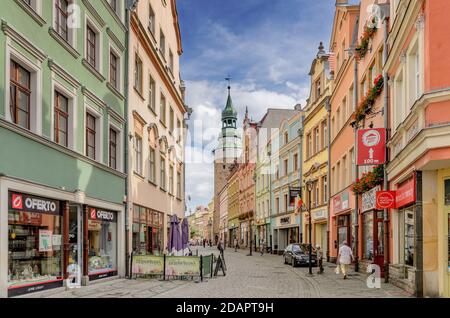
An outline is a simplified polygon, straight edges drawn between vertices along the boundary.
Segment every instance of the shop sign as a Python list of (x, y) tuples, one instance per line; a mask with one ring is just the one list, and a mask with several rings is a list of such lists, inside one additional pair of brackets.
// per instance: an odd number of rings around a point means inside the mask
[(385, 163), (386, 155), (386, 129), (382, 128), (378, 128), (376, 129), (364, 129), (358, 130), (358, 144), (357, 165), (379, 165)]
[(415, 179), (414, 177), (403, 183), (397, 188), (396, 193), (395, 202), (396, 200), (396, 208), (399, 208), (404, 206), (415, 202), (416, 201), (415, 186)]
[(10, 193), (9, 204), (10, 209), (23, 211), (30, 212), (44, 213), (49, 214), (60, 215), (60, 206), (59, 201), (38, 197), (24, 194), (16, 193)]
[(133, 256), (132, 263), (133, 263), (132, 268), (132, 274), (143, 275), (163, 275), (164, 271), (164, 258), (161, 256), (142, 255)]
[(394, 191), (377, 191), (376, 196), (376, 207), (378, 210), (395, 208), (396, 202), (395, 198), (396, 196), (396, 192)]
[(376, 187), (362, 194), (362, 212), (366, 212), (367, 211), (376, 209), (376, 194), (381, 188), (380, 186), (376, 186)]
[(325, 210), (320, 210), (318, 211), (312, 212), (312, 219), (313, 221), (321, 219), (325, 219), (327, 216), (327, 211)]
[(291, 223), (290, 216), (286, 216), (288, 217), (281, 217), (280, 220), (280, 224), (283, 225), (289, 224)]
[(116, 212), (109, 211), (93, 208), (89, 208), (89, 219), (94, 220), (104, 221), (111, 222), (117, 222), (117, 216)]
[(338, 213), (345, 210), (349, 208), (349, 193), (350, 192), (346, 191), (333, 198), (333, 201), (334, 213)]
[(165, 276), (200, 276), (200, 257), (178, 256), (167, 256), (166, 259), (166, 267)]

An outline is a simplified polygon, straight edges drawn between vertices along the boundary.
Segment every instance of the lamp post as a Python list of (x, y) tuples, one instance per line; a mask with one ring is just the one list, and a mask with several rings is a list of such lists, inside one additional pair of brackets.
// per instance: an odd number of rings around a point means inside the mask
[(308, 192), (308, 211), (309, 219), (308, 230), (309, 246), (309, 275), (313, 275), (312, 270), (312, 227), (311, 206), (311, 194), (313, 186), (313, 180), (309, 180), (305, 182), (306, 188)]

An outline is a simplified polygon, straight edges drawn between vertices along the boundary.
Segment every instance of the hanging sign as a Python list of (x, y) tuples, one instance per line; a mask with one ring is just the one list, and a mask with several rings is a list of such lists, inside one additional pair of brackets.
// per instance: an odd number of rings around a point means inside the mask
[(379, 165), (385, 163), (386, 155), (386, 129), (382, 128), (378, 128), (376, 129), (366, 129), (358, 130), (358, 134), (357, 147), (358, 147), (357, 162), (358, 165)]
[(378, 210), (389, 209), (395, 208), (396, 202), (396, 198), (395, 200), (396, 195), (396, 191), (377, 191), (376, 196), (376, 207)]

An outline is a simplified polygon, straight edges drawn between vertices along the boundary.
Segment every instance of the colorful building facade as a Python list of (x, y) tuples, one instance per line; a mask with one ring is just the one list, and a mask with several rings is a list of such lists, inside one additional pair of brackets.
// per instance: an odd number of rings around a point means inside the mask
[[(1, 20), (0, 45), (0, 101), (0, 142), (5, 149), (0, 156), (0, 297), (12, 296), (62, 286), (70, 265), (77, 267), (82, 274), (82, 283), (110, 276), (125, 276), (125, 211), (124, 206), (126, 173), (124, 163), (125, 118), (124, 79), (126, 64), (126, 31), (124, 2), (119, 2), (114, 7), (107, 1), (35, 1), (4, 1), (0, 4)], [(75, 16), (68, 19), (69, 12)]]
[(303, 184), (302, 198), (305, 203), (304, 208), (309, 208), (309, 201), (308, 192), (304, 184), (307, 182), (312, 182), (311, 195), (311, 215), (302, 212), (303, 242), (309, 243), (309, 222), (311, 222), (312, 234), (311, 232), (312, 244), (315, 246), (320, 246), (325, 256), (328, 255), (328, 209), (329, 187), (328, 167), (329, 125), (329, 100), (332, 89), (332, 77), (329, 62), (329, 57), (324, 50), (322, 43), (320, 43), (318, 54), (312, 63), (310, 73), (311, 81), (310, 96), (304, 109), (305, 117), (303, 124), (302, 162)]

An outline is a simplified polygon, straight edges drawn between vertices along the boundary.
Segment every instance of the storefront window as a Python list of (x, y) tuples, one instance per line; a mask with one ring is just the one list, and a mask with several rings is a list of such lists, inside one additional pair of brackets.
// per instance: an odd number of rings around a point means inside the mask
[(10, 288), (25, 285), (36, 284), (58, 280), (62, 280), (62, 215), (59, 202), (30, 196), (22, 194), (10, 193), (10, 200), (8, 216), (8, 284)]
[(150, 254), (159, 255), (162, 251), (163, 232), (161, 223), (163, 218), (162, 213), (136, 205), (134, 205), (133, 226), (133, 252), (138, 254), (145, 255)]
[(363, 258), (367, 260), (373, 260), (373, 223), (374, 225), (373, 216), (373, 212), (366, 212), (363, 216)]
[(89, 274), (95, 274), (116, 271), (117, 269), (117, 212), (112, 212), (99, 210), (94, 208), (89, 208), (88, 233), (89, 246), (88, 255), (88, 268)]
[(414, 266), (415, 241), (414, 236), (414, 225), (415, 221), (414, 216), (414, 211), (412, 207), (410, 207), (400, 211), (400, 220), (401, 220), (400, 224), (401, 242), (400, 250), (403, 255), (401, 255), (403, 261), (405, 265)]

